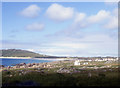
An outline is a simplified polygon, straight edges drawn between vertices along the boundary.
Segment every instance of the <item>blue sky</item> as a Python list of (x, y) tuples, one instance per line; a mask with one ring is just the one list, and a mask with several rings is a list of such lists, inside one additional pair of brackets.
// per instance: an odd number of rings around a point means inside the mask
[(29, 50), (43, 54), (51, 55), (66, 56), (117, 56), (118, 52), (118, 37), (117, 18), (118, 20), (117, 11), (117, 3), (93, 2), (55, 2), (57, 3), (49, 2), (35, 2), (37, 3), (29, 2), (3, 2), (2, 7), (2, 27), (3, 45), (2, 49), (8, 49), (12, 48)]

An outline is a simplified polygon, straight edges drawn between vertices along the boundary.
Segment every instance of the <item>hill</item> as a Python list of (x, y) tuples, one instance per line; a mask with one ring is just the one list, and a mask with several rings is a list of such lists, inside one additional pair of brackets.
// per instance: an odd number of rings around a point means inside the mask
[(47, 55), (44, 55), (36, 53), (30, 51), (17, 49), (2, 49), (4, 50), (0, 50), (1, 53), (2, 51), (2, 56), (5, 57), (47, 57)]

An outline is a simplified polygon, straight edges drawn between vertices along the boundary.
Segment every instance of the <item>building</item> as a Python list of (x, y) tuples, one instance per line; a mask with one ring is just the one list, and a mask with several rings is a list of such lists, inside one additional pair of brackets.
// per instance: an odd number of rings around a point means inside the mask
[(74, 65), (80, 65), (80, 61), (78, 60), (77, 59), (74, 63)]

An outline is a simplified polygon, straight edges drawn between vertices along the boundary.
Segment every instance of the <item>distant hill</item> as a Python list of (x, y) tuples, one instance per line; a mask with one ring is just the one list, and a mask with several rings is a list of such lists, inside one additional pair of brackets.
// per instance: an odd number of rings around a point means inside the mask
[(0, 49), (0, 53), (2, 51), (2, 56), (5, 57), (47, 57), (47, 55), (44, 55), (36, 53), (30, 51), (17, 49), (5, 49), (1, 50)]

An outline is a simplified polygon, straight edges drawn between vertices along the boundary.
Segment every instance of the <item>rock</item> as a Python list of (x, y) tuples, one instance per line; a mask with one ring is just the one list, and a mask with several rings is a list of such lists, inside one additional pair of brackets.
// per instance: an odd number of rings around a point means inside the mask
[(70, 70), (63, 68), (59, 68), (61, 69), (57, 70), (58, 73), (70, 73)]
[(30, 63), (26, 64), (28, 67), (32, 67), (33, 65)]
[(26, 65), (26, 63), (20, 63), (20, 66), (22, 66)]
[(16, 66), (23, 66), (27, 64), (25, 63), (19, 63), (21, 64), (16, 64)]
[(36, 63), (37, 66), (39, 66), (39, 63)]
[(32, 65), (36, 65), (36, 63), (32, 63)]

